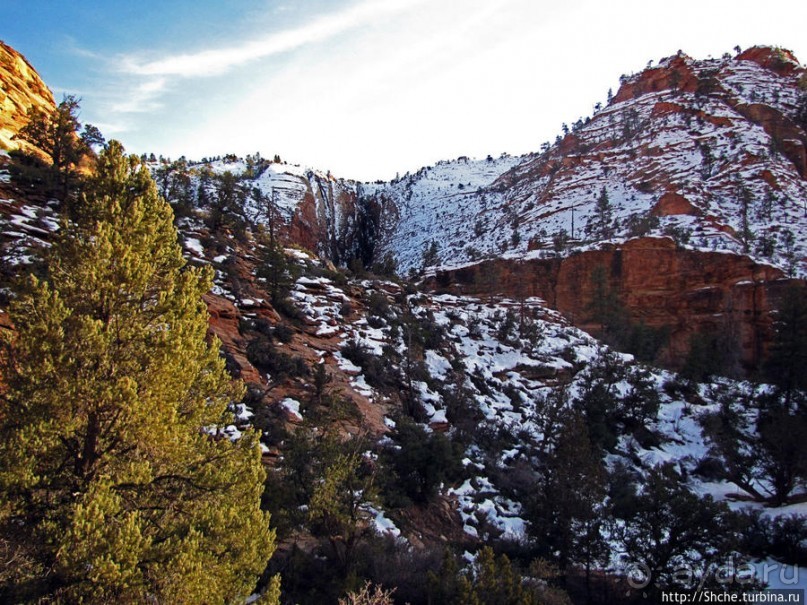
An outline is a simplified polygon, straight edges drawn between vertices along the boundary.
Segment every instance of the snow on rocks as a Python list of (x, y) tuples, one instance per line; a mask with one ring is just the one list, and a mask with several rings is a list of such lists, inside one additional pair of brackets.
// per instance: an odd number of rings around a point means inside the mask
[(287, 413), (291, 418), (298, 421), (302, 421), (303, 417), (301, 411), (301, 403), (297, 400), (290, 397), (286, 397), (279, 402), (279, 404)]

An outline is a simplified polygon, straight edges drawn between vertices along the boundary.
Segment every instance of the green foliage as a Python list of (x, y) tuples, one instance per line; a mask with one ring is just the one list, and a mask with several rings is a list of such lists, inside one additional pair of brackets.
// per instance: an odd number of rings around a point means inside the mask
[(400, 390), (403, 385), (400, 373), (394, 364), (390, 363), (394, 351), (390, 348), (385, 348), (385, 357), (376, 356), (365, 346), (357, 340), (351, 340), (343, 345), (341, 352), (344, 357), (361, 368), (368, 384), (378, 389), (383, 393), (389, 394)]
[(712, 377), (720, 375), (729, 376), (738, 374), (738, 345), (733, 333), (729, 328), (722, 330), (706, 330), (693, 335), (690, 340), (690, 348), (680, 372), (683, 377), (698, 382), (708, 382)]
[(672, 238), (679, 247), (689, 244), (691, 237), (691, 231), (686, 227), (674, 224), (668, 224), (662, 229), (664, 234)]
[(787, 503), (791, 495), (807, 476), (807, 416), (804, 411), (804, 401), (800, 401), (802, 410), (794, 410), (786, 394), (763, 394), (760, 398), (760, 407), (756, 427), (757, 433), (754, 440), (762, 476), (769, 484), (768, 491), (771, 495), (770, 501), (776, 507)]
[(643, 492), (636, 496), (632, 507), (634, 514), (625, 520), (620, 539), (630, 562), (644, 565), (651, 575), (653, 583), (647, 590), (652, 593), (672, 585), (674, 573), (683, 567), (704, 572), (707, 565), (720, 563), (733, 550), (735, 536), (729, 523), (729, 511), (725, 504), (714, 502), (710, 496), (700, 498), (689, 490), (671, 464), (666, 464), (650, 470), (643, 484)]
[(658, 228), (660, 224), (659, 217), (651, 214), (644, 215), (632, 214), (626, 219), (626, 226), (629, 236), (634, 237), (641, 237)]
[(750, 246), (754, 239), (755, 235), (750, 228), (749, 211), (753, 202), (752, 194), (749, 188), (744, 184), (738, 185), (738, 198), (740, 205), (740, 216), (741, 222), (740, 229), (738, 233), (741, 242), (743, 246), (743, 252), (748, 253)]
[(213, 232), (228, 231), (242, 241), (245, 236), (246, 224), (242, 214), (244, 203), (250, 193), (244, 188), (240, 178), (229, 171), (226, 171), (220, 175), (213, 175), (211, 179), (213, 186), (213, 195), (209, 202), (209, 211), (206, 221), (208, 228)]
[(798, 515), (768, 516), (763, 516), (762, 511), (750, 509), (745, 509), (738, 514), (735, 523), (742, 531), (741, 548), (751, 556), (762, 559), (772, 557), (783, 562), (800, 566), (807, 564), (807, 517)]
[(597, 235), (602, 239), (607, 239), (613, 235), (612, 222), (612, 205), (606, 188), (603, 187), (597, 199), (595, 207), (595, 223)]
[(256, 273), (257, 277), (267, 280), (266, 281), (272, 304), (279, 310), (283, 309), (289, 303), (285, 302), (294, 283), (299, 274), (299, 268), (288, 261), (283, 247), (276, 238), (260, 233), (258, 237), (258, 242), (261, 247), (259, 254), (259, 263)]
[(424, 248), (422, 256), (423, 269), (437, 265), (440, 263), (439, 250), (437, 243), (432, 239), (429, 244)]
[(786, 289), (775, 317), (773, 341), (765, 369), (767, 378), (774, 384), (791, 400), (798, 391), (804, 392), (807, 388), (807, 331), (807, 288), (795, 282)]
[(713, 396), (720, 402), (719, 411), (701, 417), (701, 423), (710, 441), (710, 453), (719, 463), (719, 477), (734, 483), (760, 501), (767, 500), (775, 506), (787, 503), (792, 493), (803, 479), (807, 477), (807, 419), (781, 391), (757, 391), (752, 387), (727, 387), (720, 388)]
[[(538, 605), (543, 602), (548, 591), (544, 588), (539, 589), (526, 583), (505, 554), (496, 556), (492, 548), (486, 546), (480, 550), (474, 563), (472, 573), (463, 575), (460, 580), (458, 599), (447, 602), (460, 604), (479, 605)], [(569, 603), (561, 595), (554, 595), (554, 603)]]
[(800, 81), (800, 86), (803, 92), (801, 93), (796, 110), (796, 121), (806, 133), (807, 131), (807, 79), (803, 75)]
[(604, 340), (610, 343), (615, 341), (624, 331), (628, 320), (626, 312), (615, 289), (611, 287), (605, 266), (597, 266), (591, 274), (591, 280), (593, 288), (593, 295), (587, 309), (590, 315), (591, 320), (599, 324)]
[(207, 310), (200, 297), (211, 287), (211, 271), (185, 267), (169, 207), (159, 196), (148, 172), (114, 141), (100, 157), (97, 171), (76, 204), (78, 221), (64, 228), (53, 248), (46, 280), (31, 279), (9, 309), (18, 333), (8, 347), (2, 369), (7, 390), (0, 405), (0, 536), (14, 535), (8, 528), (22, 526), (39, 548), (31, 557), (49, 575), (2, 588), (4, 601), (54, 599), (71, 602), (224, 602), (250, 594), (274, 549), (274, 537), (259, 506), (264, 477), (257, 434), (248, 430), (235, 442), (219, 433), (232, 420), (226, 406), (240, 395), (240, 387), (232, 386), (215, 342), (207, 343)]
[(591, 276), (593, 288), (592, 298), (587, 307), (590, 320), (598, 324), (602, 340), (613, 347), (635, 355), (639, 360), (653, 362), (668, 338), (668, 331), (665, 327), (657, 328), (648, 326), (641, 322), (636, 323), (631, 320), (615, 288), (611, 286), (605, 266), (599, 266), (594, 269)]
[(20, 188), (26, 190), (51, 190), (57, 187), (51, 167), (46, 162), (36, 155), (26, 153), (18, 149), (9, 151), (9, 155), (12, 160), (9, 170), (13, 181)]
[(397, 273), (397, 263), (393, 255), (389, 252), (386, 252), (382, 259), (372, 264), (372, 272), (378, 275), (388, 277), (395, 277)]
[(395, 602), (416, 605), (426, 604), (428, 598), (426, 585), (428, 575), (440, 567), (442, 548), (425, 544), (418, 548), (412, 548), (409, 543), (387, 533), (381, 534), (372, 533), (364, 538), (358, 548), (356, 555), (356, 573), (358, 577), (365, 578), (376, 584), (395, 588)]
[(387, 297), (382, 292), (374, 291), (370, 295), (367, 301), (368, 313), (372, 316), (378, 317), (386, 320), (390, 314), (390, 306)]
[(753, 422), (747, 413), (755, 408), (755, 393), (749, 389), (718, 387), (711, 395), (719, 404), (719, 408), (716, 412), (701, 416), (699, 420), (710, 443), (710, 454), (717, 459), (717, 477), (730, 481), (752, 494), (762, 497), (754, 485), (756, 475), (754, 470), (756, 457), (752, 442)]
[(463, 578), (460, 571), (456, 556), (448, 548), (444, 552), (442, 562), (439, 568), (435, 571), (429, 571), (427, 575), (427, 591), (429, 598), (429, 602), (451, 604), (456, 603), (460, 596), (461, 585)]
[(74, 96), (66, 95), (56, 109), (51, 112), (46, 112), (34, 107), (29, 110), (27, 124), (14, 136), (38, 148), (47, 155), (51, 163), (47, 181), (49, 185), (60, 188), (60, 195), (63, 200), (68, 197), (71, 185), (76, 176), (75, 170), (84, 157), (92, 154), (92, 147), (104, 145), (104, 139), (99, 130), (94, 126), (87, 124), (82, 131), (78, 117), (80, 101)]
[(382, 460), (391, 471), (385, 486), (385, 495), (390, 503), (398, 506), (407, 504), (407, 499), (423, 505), (436, 497), (441, 484), (458, 480), (462, 475), (463, 469), (461, 461), (464, 450), (441, 433), (428, 433), (423, 427), (404, 416), (397, 419), (395, 428), (390, 436), (395, 445), (383, 449)]
[(154, 173), (160, 193), (172, 206), (177, 220), (190, 215), (195, 205), (196, 196), (189, 168), (185, 160), (181, 159), (169, 164), (161, 164)]
[(546, 605), (569, 605), (571, 602), (565, 592), (548, 584), (556, 575), (555, 570), (540, 560), (534, 561), (525, 575), (503, 554), (496, 556), (492, 548), (488, 546), (480, 550), (472, 567), (464, 571), (460, 570), (457, 557), (449, 550), (445, 551), (442, 563), (437, 571), (430, 571), (427, 576), (427, 585), (428, 603), (438, 603), (448, 605), (486, 604), (515, 605), (541, 604)]
[(313, 380), (312, 384), (313, 388), (312, 404), (318, 406), (322, 405), (327, 394), (328, 385), (332, 382), (333, 377), (327, 373), (325, 362), (316, 363), (313, 373)]
[(272, 559), (273, 569), (283, 573), (284, 601), (299, 603), (335, 602), (338, 596), (360, 588), (360, 578), (369, 578), (379, 583), (378, 574), (367, 573), (367, 558), (362, 554), (373, 534), (366, 505), (376, 502), (376, 478), (378, 470), (374, 461), (365, 454), (370, 445), (363, 437), (344, 440), (328, 425), (323, 429), (311, 430), (307, 423), (288, 436), (282, 448), (282, 458), (270, 477), (264, 494), (265, 504), (281, 524), (280, 528), (288, 535), (305, 527), (318, 539), (318, 546), (311, 552), (303, 552), (295, 547), (278, 561)]
[(314, 487), (308, 505), (308, 519), (313, 533), (327, 538), (333, 555), (344, 573), (348, 573), (352, 569), (354, 551), (360, 540), (369, 530), (365, 522), (366, 514), (363, 508), (363, 504), (375, 501), (375, 466), (365, 459), (362, 451), (365, 445), (362, 439), (358, 439), (344, 445), (339, 453), (327, 463), (320, 481)]
[(553, 446), (543, 453), (541, 468), (542, 476), (529, 502), (528, 513), (531, 534), (536, 540), (542, 555), (556, 559), (561, 568), (565, 569), (571, 562), (579, 562), (589, 566), (602, 559), (605, 553), (605, 546), (601, 531), (603, 515), (602, 502), (605, 496), (605, 473), (598, 451), (592, 448), (585, 420), (577, 413), (569, 411), (563, 419), (553, 440)]
[(589, 365), (580, 384), (580, 388), (575, 402), (581, 411), (586, 422), (591, 443), (598, 449), (611, 450), (616, 444), (618, 436), (621, 432), (635, 432), (644, 427), (649, 420), (655, 417), (660, 404), (660, 400), (656, 385), (647, 369), (638, 365), (626, 365), (616, 353), (606, 351), (599, 354)]
[(259, 336), (250, 342), (246, 349), (247, 357), (251, 364), (261, 371), (269, 374), (272, 380), (281, 381), (288, 377), (301, 377), (309, 374), (309, 370), (305, 362), (301, 357), (293, 356), (278, 350), (268, 337)]

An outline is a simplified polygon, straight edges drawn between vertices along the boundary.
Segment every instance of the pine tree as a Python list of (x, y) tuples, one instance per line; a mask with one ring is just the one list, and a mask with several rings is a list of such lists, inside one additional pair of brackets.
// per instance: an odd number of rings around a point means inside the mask
[(92, 153), (92, 147), (104, 145), (104, 138), (99, 129), (87, 123), (82, 132), (78, 116), (80, 100), (68, 94), (52, 112), (45, 112), (33, 106), (29, 112), (27, 123), (15, 137), (29, 143), (44, 152), (50, 160), (53, 183), (61, 188), (62, 199), (66, 199), (75, 176), (74, 171), (84, 157)]
[(785, 289), (774, 323), (774, 335), (769, 357), (766, 364), (767, 378), (781, 390), (788, 402), (792, 401), (797, 391), (807, 392), (807, 378), (804, 372), (807, 357), (807, 288), (795, 282)]
[(592, 446), (585, 421), (581, 414), (574, 412), (566, 415), (560, 426), (555, 447), (543, 455), (543, 476), (529, 503), (530, 531), (547, 556), (555, 556), (560, 567), (564, 570), (573, 562), (583, 563), (587, 569), (603, 557), (603, 541), (600, 530), (603, 513), (601, 503), (605, 496), (605, 474), (599, 454)]
[(296, 267), (288, 261), (283, 247), (277, 238), (270, 233), (268, 237), (264, 231), (258, 231), (257, 242), (261, 247), (258, 255), (260, 263), (255, 273), (258, 277), (266, 280), (267, 289), (270, 295), (271, 301), (274, 306), (281, 305), (284, 299), (286, 299), (297, 277)]
[(332, 553), (339, 566), (341, 572), (346, 575), (352, 571), (355, 550), (363, 536), (369, 531), (364, 520), (366, 514), (361, 507), (363, 503), (375, 500), (375, 468), (366, 468), (361, 452), (366, 444), (362, 439), (344, 444), (342, 453), (337, 454), (324, 471), (321, 479), (313, 490), (308, 506), (308, 518), (314, 533), (327, 538)]
[(597, 200), (595, 210), (596, 229), (600, 238), (605, 239), (611, 237), (612, 233), (611, 223), (612, 221), (612, 208), (607, 189), (603, 187)]
[(652, 583), (645, 590), (658, 601), (658, 590), (671, 586), (684, 587), (698, 586), (697, 581), (691, 586), (682, 586), (681, 570), (689, 571), (692, 577), (705, 578), (706, 586), (711, 586), (710, 581), (717, 579), (706, 567), (724, 564), (729, 555), (735, 535), (729, 523), (729, 508), (723, 503), (715, 502), (711, 496), (701, 498), (689, 491), (671, 462), (649, 470), (641, 495), (635, 496), (632, 514), (621, 530), (621, 541), (631, 563), (642, 565), (649, 572)]
[(424, 248), (422, 256), (423, 266), (424, 270), (429, 267), (438, 265), (440, 263), (439, 250), (437, 243), (432, 239), (429, 244)]
[(43, 280), (31, 279), (9, 308), (17, 333), (7, 344), (2, 369), (6, 389), (0, 405), (0, 541), (33, 543), (27, 558), (33, 572), (0, 589), (0, 600), (15, 602), (40, 599), (92, 603), (213, 603), (234, 602), (250, 594), (274, 549), (274, 533), (259, 505), (265, 473), (261, 465), (257, 433), (248, 430), (234, 442), (221, 433), (230, 420), (227, 405), (241, 393), (227, 376), (216, 342), (207, 342), (207, 311), (200, 297), (211, 287), (211, 271), (185, 267), (168, 204), (157, 195), (155, 183), (136, 157), (126, 157), (120, 144), (113, 141), (99, 159), (96, 172), (77, 201), (78, 222), (65, 225), (49, 259), (49, 273)]
[(751, 191), (744, 185), (740, 185), (738, 197), (740, 204), (740, 219), (741, 219), (739, 235), (743, 248), (743, 252), (748, 253), (751, 244), (754, 238), (754, 234), (751, 229), (749, 218), (749, 209), (753, 201)]
[(489, 546), (485, 546), (478, 552), (471, 573), (464, 573), (460, 579), (456, 598), (449, 602), (466, 605), (537, 605), (544, 602), (568, 603), (564, 594), (552, 594), (544, 587), (538, 590), (526, 583), (505, 554), (495, 556), (493, 549)]

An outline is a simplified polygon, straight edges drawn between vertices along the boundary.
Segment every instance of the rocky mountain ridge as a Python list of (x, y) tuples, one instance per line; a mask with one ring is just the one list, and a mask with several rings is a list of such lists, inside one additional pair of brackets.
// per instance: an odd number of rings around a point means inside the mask
[[(772, 315), (784, 279), (804, 276), (807, 245), (807, 132), (807, 73), (790, 52), (770, 47), (754, 47), (733, 56), (698, 61), (680, 52), (635, 75), (621, 77), (621, 88), (589, 118), (577, 120), (554, 145), (544, 144), (539, 154), (444, 161), (390, 182), (362, 183), (255, 155), (243, 159), (232, 156), (199, 162), (155, 160), (149, 164), (166, 198), (206, 212), (216, 201), (210, 180), (230, 172), (240, 183), (241, 193), (233, 210), (249, 229), (262, 226), (340, 266), (359, 260), (367, 268), (386, 258), (394, 262), (400, 274), (425, 272), (433, 286), (466, 293), (487, 294), (492, 281), (481, 274), (495, 271), (497, 294), (517, 297), (526, 292), (541, 297), (581, 326), (599, 333), (591, 312), (595, 278), (603, 271), (607, 290), (615, 295), (631, 321), (668, 332), (669, 341), (658, 360), (680, 368), (695, 335), (716, 332), (730, 325), (736, 335), (745, 369), (757, 368), (768, 348)], [(50, 94), (24, 59), (3, 47), (16, 71), (6, 72), (26, 84), (7, 86), (7, 103), (52, 104)], [(179, 222), (191, 256), (206, 256), (200, 242), (205, 224), (191, 215)], [(526, 281), (520, 271), (533, 266)]]
[[(769, 341), (772, 309), (778, 304), (776, 280), (804, 276), (807, 239), (807, 181), (805, 175), (807, 80), (804, 69), (788, 51), (756, 46), (732, 57), (699, 61), (680, 53), (636, 75), (623, 77), (621, 87), (605, 106), (597, 104), (593, 117), (578, 120), (554, 145), (544, 144), (542, 152), (520, 157), (461, 158), (427, 167), (389, 183), (360, 183), (285, 164), (220, 160), (208, 163), (214, 172), (232, 171), (263, 192), (265, 201), (275, 196), (287, 236), (340, 265), (357, 258), (368, 266), (389, 256), (401, 272), (437, 273), (433, 284), (479, 294), (486, 286), (467, 280), (488, 265), (517, 276), (523, 263), (543, 266), (545, 278), (525, 286), (588, 329), (595, 326), (590, 316), (593, 271), (605, 268), (609, 289), (617, 295), (633, 321), (669, 331), (671, 340), (660, 359), (680, 367), (694, 335), (736, 325), (744, 368), (758, 367)], [(524, 283), (519, 278), (498, 280), (499, 294), (517, 296)], [(708, 264), (697, 280), (681, 277), (680, 266), (691, 266), (693, 275)], [(252, 222), (265, 222), (252, 204), (244, 210)], [(587, 269), (556, 270), (558, 264)], [(628, 252), (637, 249), (651, 251), (650, 256)], [(665, 286), (651, 286), (654, 277)], [(627, 243), (644, 237), (644, 243)]]
[[(749, 385), (714, 376), (711, 369), (692, 379), (642, 364), (575, 327), (607, 335), (606, 323), (625, 320), (667, 333), (666, 363), (679, 366), (692, 353), (692, 336), (712, 331), (731, 338), (725, 344), (749, 370), (757, 366), (769, 342), (781, 293), (803, 273), (805, 183), (792, 158), (803, 136), (792, 116), (798, 117), (802, 67), (771, 49), (754, 49), (710, 64), (679, 56), (626, 81), (611, 103), (540, 154), (445, 161), (389, 183), (361, 183), (258, 156), (217, 158), (199, 162), (145, 158), (159, 189), (174, 207), (179, 235), (189, 262), (215, 270), (214, 289), (206, 295), (211, 333), (219, 337), (230, 372), (248, 385), (247, 397), (233, 406), (235, 420), (226, 433), (235, 440), (246, 425), (259, 427), (270, 480), (265, 497), (283, 545), (272, 563), (292, 588), (296, 565), (337, 567), (350, 530), (357, 544), (412, 558), (450, 546), (463, 552), (492, 542), (505, 549), (540, 548), (548, 558), (536, 495), (564, 494), (556, 513), (588, 498), (597, 515), (657, 475), (659, 465), (669, 463), (677, 494), (708, 494), (738, 510), (762, 511), (770, 516), (804, 513), (802, 481), (775, 505), (729, 482), (706, 423), (739, 402), (742, 431), (751, 435), (758, 422)], [(313, 530), (304, 489), (295, 491), (289, 484), (323, 485), (333, 459), (319, 460), (317, 450), (293, 450), (333, 435), (361, 453), (362, 477), (378, 468), (428, 484), (408, 491), (375, 475), (381, 496), (351, 484), (340, 491), (351, 499), (354, 526), (334, 535)], [(47, 248), (59, 226), (60, 202), (32, 194), (14, 182), (12, 157), (0, 152), (0, 214), (4, 277), (36, 270), (36, 249)], [(746, 87), (753, 80), (772, 105), (769, 129), (729, 110), (716, 86), (697, 92), (708, 65), (719, 65), (712, 77)], [(606, 545), (594, 566), (605, 580), (618, 582), (633, 554), (617, 527), (628, 527), (634, 517), (617, 511), (609, 523), (593, 532)], [(552, 467), (565, 440), (576, 457), (593, 443), (589, 458), (573, 457), (560, 475), (574, 480), (552, 484)], [(422, 452), (439, 453), (446, 468), (405, 469)], [(771, 492), (761, 455), (750, 462), (758, 494)], [(762, 254), (745, 231), (775, 238), (771, 255)], [(388, 259), (417, 280), (408, 281), (366, 273), (391, 269)], [(396, 563), (374, 571), (373, 580), (389, 586), (388, 574), (408, 568)], [(734, 191), (750, 191), (744, 226)], [(272, 265), (280, 266), (283, 296), (273, 294)], [(771, 153), (770, 145), (778, 136), (792, 151)], [(294, 475), (301, 460), (322, 472)], [(305, 589), (320, 577), (313, 571), (301, 582)]]

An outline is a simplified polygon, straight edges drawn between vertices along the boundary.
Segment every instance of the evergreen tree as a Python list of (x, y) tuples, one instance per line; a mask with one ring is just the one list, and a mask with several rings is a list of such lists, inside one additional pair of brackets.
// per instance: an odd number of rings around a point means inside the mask
[(52, 182), (61, 188), (62, 199), (67, 198), (72, 181), (75, 177), (74, 170), (84, 157), (92, 153), (92, 147), (103, 145), (105, 141), (99, 129), (87, 123), (82, 131), (78, 117), (79, 107), (79, 99), (68, 94), (52, 112), (45, 112), (33, 106), (29, 112), (27, 123), (15, 137), (29, 143), (44, 152), (51, 161)]
[(743, 183), (739, 187), (738, 197), (740, 205), (740, 229), (739, 234), (744, 253), (748, 253), (751, 244), (754, 238), (754, 235), (751, 229), (749, 218), (749, 211), (753, 200), (751, 192)]
[(259, 504), (264, 478), (256, 432), (247, 431), (235, 441), (221, 434), (231, 419), (226, 407), (242, 390), (231, 385), (215, 342), (207, 342), (207, 311), (200, 297), (211, 287), (211, 271), (185, 267), (168, 204), (157, 195), (155, 184), (137, 158), (127, 157), (119, 143), (113, 141), (99, 159), (97, 169), (77, 203), (78, 222), (65, 225), (49, 257), (49, 274), (41, 281), (31, 277), (9, 308), (17, 333), (7, 344), (2, 366), (5, 390), (0, 407), (0, 539), (7, 543), (27, 541), (29, 573), (0, 588), (0, 601), (49, 600), (91, 603), (212, 603), (235, 602), (250, 594), (274, 549), (274, 535)]
[(475, 281), (479, 287), (480, 293), (486, 295), (489, 302), (492, 302), (495, 294), (499, 291), (500, 284), (499, 279), (499, 268), (494, 260), (486, 261), (479, 264), (477, 273), (475, 275)]
[(432, 239), (429, 244), (424, 248), (422, 256), (423, 268), (425, 269), (431, 266), (435, 266), (440, 263), (439, 250), (437, 243)]
[(555, 556), (560, 567), (565, 570), (570, 563), (579, 562), (589, 569), (602, 558), (605, 552), (601, 530), (603, 514), (602, 503), (605, 497), (605, 473), (598, 451), (592, 448), (585, 421), (579, 413), (569, 412), (562, 422), (554, 448), (545, 454), (542, 466), (543, 476), (528, 507), (529, 511), (530, 531), (548, 557)]
[(720, 410), (702, 417), (701, 423), (711, 443), (710, 452), (720, 463), (719, 476), (737, 485), (759, 501), (767, 501), (775, 506), (786, 504), (795, 490), (807, 476), (807, 414), (799, 410), (799, 404), (803, 405), (803, 397), (796, 401), (789, 401), (786, 394), (779, 390), (733, 387), (718, 390), (716, 397), (720, 403)]
[(277, 307), (287, 298), (297, 276), (296, 267), (288, 261), (283, 247), (277, 239), (270, 234), (259, 231), (257, 238), (258, 242), (262, 247), (258, 255), (260, 263), (255, 273), (258, 277), (266, 280), (267, 288), (273, 305)]
[(541, 603), (554, 603), (568, 605), (569, 601), (567, 595), (561, 591), (547, 587), (543, 582), (533, 585), (524, 579), (505, 554), (495, 556), (493, 549), (487, 545), (479, 551), (470, 573), (463, 573), (459, 580), (456, 598), (446, 603), (469, 605), (537, 605)]
[(367, 445), (362, 438), (343, 444), (341, 452), (331, 459), (313, 490), (308, 506), (308, 519), (315, 534), (327, 538), (332, 555), (339, 566), (339, 570), (346, 576), (353, 569), (355, 550), (363, 536), (370, 531), (365, 521), (367, 514), (362, 507), (363, 503), (375, 501), (375, 467), (367, 464), (361, 452)]
[(632, 507), (633, 513), (623, 526), (621, 540), (630, 562), (644, 565), (653, 584), (646, 589), (652, 594), (657, 590), (672, 586), (683, 587), (680, 582), (684, 581), (682, 571), (688, 571), (694, 577), (699, 570), (706, 578), (707, 566), (721, 564), (732, 548), (733, 535), (728, 524), (729, 510), (725, 504), (716, 502), (709, 496), (700, 498), (688, 489), (670, 463), (649, 470), (642, 493), (636, 496)]
[(597, 200), (595, 210), (596, 230), (600, 238), (605, 239), (611, 237), (612, 233), (611, 223), (612, 221), (612, 208), (607, 189), (603, 187)]
[(807, 377), (804, 370), (807, 365), (807, 288), (795, 282), (786, 289), (777, 313), (774, 325), (774, 336), (769, 357), (766, 366), (768, 379), (781, 390), (789, 403), (798, 391), (807, 392)]
[(624, 347), (626, 337), (629, 332), (629, 317), (616, 289), (612, 287), (605, 266), (596, 266), (590, 275), (593, 289), (592, 298), (586, 309), (590, 315), (590, 319), (598, 324), (603, 341), (614, 347)]
[(403, 416), (396, 420), (396, 426), (391, 435), (394, 445), (383, 450), (382, 459), (389, 469), (388, 481), (407, 498), (419, 504), (425, 504), (435, 498), (441, 485), (457, 479), (462, 476), (462, 448), (441, 433), (429, 433), (418, 424)]
[(718, 410), (700, 417), (699, 421), (710, 442), (709, 453), (719, 461), (718, 476), (733, 483), (759, 500), (763, 500), (764, 496), (758, 491), (759, 470), (757, 464), (759, 457), (756, 447), (755, 429), (751, 412), (756, 408), (756, 389), (733, 385), (727, 386), (717, 384), (713, 387), (712, 398), (720, 404)]
[(214, 232), (223, 229), (230, 230), (238, 239), (243, 239), (245, 232), (246, 225), (241, 215), (244, 203), (247, 197), (247, 193), (241, 183), (239, 178), (230, 171), (226, 171), (215, 179), (215, 194), (211, 201), (207, 223), (209, 228)]

